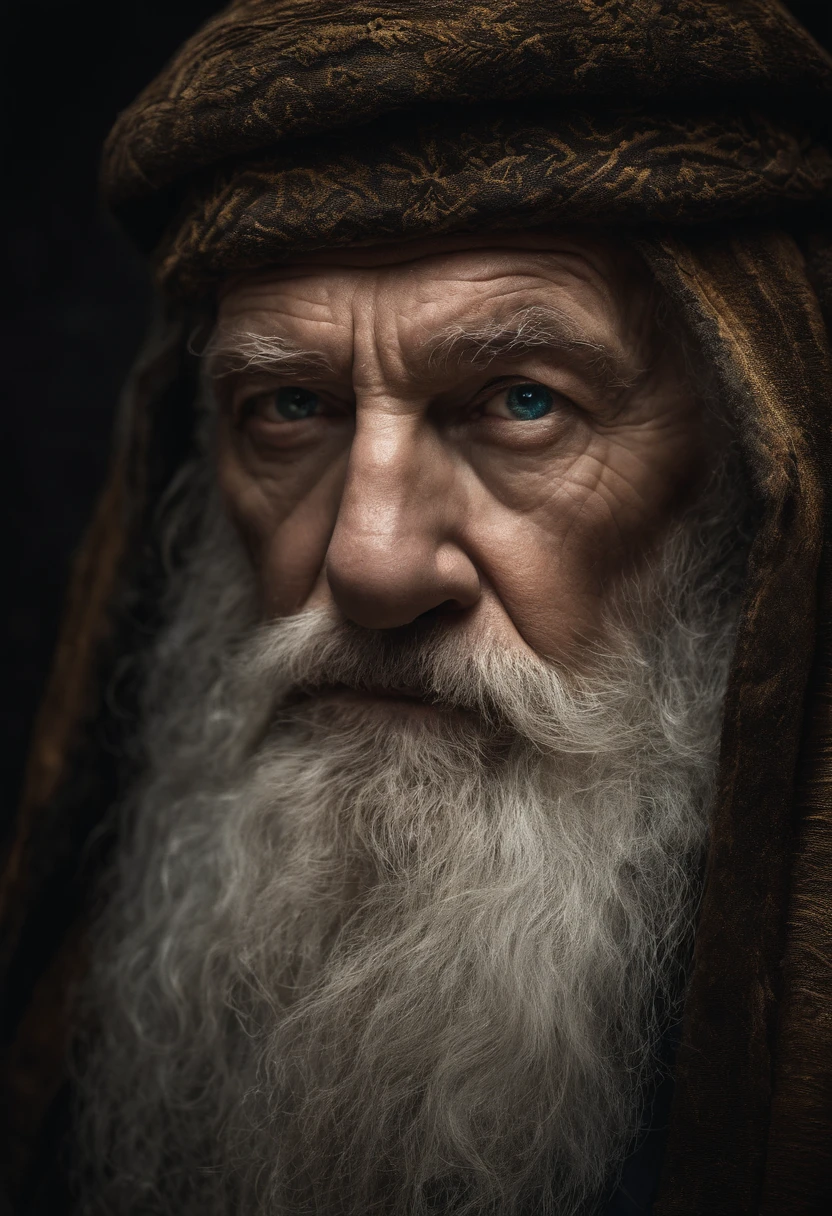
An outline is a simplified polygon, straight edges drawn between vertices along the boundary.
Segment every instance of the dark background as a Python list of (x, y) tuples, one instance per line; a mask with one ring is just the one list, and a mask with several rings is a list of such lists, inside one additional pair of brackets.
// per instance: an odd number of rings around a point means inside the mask
[[(0, 705), (0, 814), (4, 820), (16, 802), (32, 720), (46, 680), (70, 563), (105, 472), (112, 419), (121, 384), (140, 343), (150, 307), (150, 291), (142, 263), (97, 206), (96, 175), (100, 146), (116, 115), (157, 72), (181, 42), (223, 4), (206, 0), (1, 0), (0, 5), (0, 77), (2, 125), (0, 259), (0, 373), (2, 388), (0, 491), (3, 506), (0, 653), (4, 683)], [(832, 0), (794, 0), (789, 6), (827, 47), (832, 47)]]

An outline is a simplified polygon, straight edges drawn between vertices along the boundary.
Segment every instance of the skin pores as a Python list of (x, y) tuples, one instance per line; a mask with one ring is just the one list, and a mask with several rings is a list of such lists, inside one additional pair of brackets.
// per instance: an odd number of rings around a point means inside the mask
[(621, 577), (640, 565), (701, 481), (707, 447), (706, 424), (670, 342), (656, 327), (654, 290), (631, 254), (601, 241), (519, 236), (454, 249), (447, 240), (397, 254), (387, 250), (332, 254), (229, 285), (222, 296), (209, 364), (220, 409), (218, 468), (222, 494), (258, 571), (266, 617), (326, 606), (367, 629), (391, 629), (438, 610), (450, 625), (557, 660), (575, 662), (600, 630), (605, 605)]

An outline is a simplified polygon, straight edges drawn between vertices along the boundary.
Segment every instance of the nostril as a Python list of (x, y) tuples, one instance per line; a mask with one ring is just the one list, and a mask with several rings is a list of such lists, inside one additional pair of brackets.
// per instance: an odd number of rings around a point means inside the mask
[(434, 620), (439, 619), (453, 613), (457, 613), (465, 610), (465, 606), (455, 599), (449, 598), (420, 614), (416, 619), (421, 622), (428, 623)]

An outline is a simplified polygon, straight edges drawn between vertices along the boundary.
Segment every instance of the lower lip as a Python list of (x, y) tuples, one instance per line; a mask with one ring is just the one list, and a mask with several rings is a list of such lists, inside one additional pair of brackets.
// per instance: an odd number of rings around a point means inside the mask
[(304, 703), (311, 708), (317, 705), (323, 708), (330, 705), (335, 711), (340, 705), (344, 710), (363, 711), (375, 716), (385, 713), (392, 719), (425, 719), (457, 713), (453, 708), (400, 692), (379, 690), (361, 690), (335, 686), (310, 690), (285, 706), (291, 712), (292, 702), (301, 711)]
[(351, 703), (365, 705), (376, 705), (388, 707), (396, 706), (413, 710), (436, 711), (438, 706), (421, 698), (398, 692), (372, 691), (357, 690), (346, 688), (333, 688), (320, 691), (314, 695), (319, 699), (345, 701)]

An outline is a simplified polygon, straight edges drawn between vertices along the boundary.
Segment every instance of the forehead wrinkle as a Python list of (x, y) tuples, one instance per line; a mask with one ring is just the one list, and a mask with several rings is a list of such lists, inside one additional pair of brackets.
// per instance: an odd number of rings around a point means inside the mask
[(273, 276), (259, 284), (259, 298), (253, 298), (248, 283), (240, 288), (238, 295), (226, 301), (226, 309), (230, 311), (231, 319), (226, 319), (226, 327), (235, 335), (242, 332), (259, 335), (284, 345), (307, 357), (307, 366), (303, 368), (299, 357), (296, 362), (301, 372), (349, 376), (353, 364), (355, 332), (354, 301), (358, 284), (353, 277), (342, 273), (324, 274), (318, 272), (313, 274), (292, 275), (283, 280), (276, 280)]
[[(231, 305), (234, 328), (245, 331), (245, 350), (232, 351), (229, 357), (237, 369), (292, 372), (302, 375), (330, 373), (353, 376), (367, 360), (384, 379), (381, 365), (393, 361), (387, 372), (395, 381), (433, 373), (453, 361), (484, 368), (493, 360), (548, 350), (568, 355), (605, 388), (630, 386), (641, 370), (635, 365), (642, 342), (625, 342), (616, 325), (601, 326), (600, 341), (595, 341), (595, 323), (588, 334), (579, 319), (571, 319), (554, 305), (518, 306), (529, 287), (529, 273), (539, 278), (542, 263), (551, 263), (569, 279), (591, 290), (598, 300), (589, 310), (595, 320), (611, 312), (620, 316), (622, 301), (614, 283), (582, 251), (532, 252), (529, 266), (524, 265), (530, 251), (511, 267), (463, 254), (430, 258), (419, 269), (433, 271), (426, 278), (414, 265), (385, 267), (378, 271), (316, 267), (304, 274), (288, 274), (275, 293), (276, 281), (241, 288), (236, 299), (226, 300), (225, 309)], [(495, 320), (447, 325), (420, 342), (411, 327), (422, 306), (443, 308), (443, 291), (435, 292), (444, 280), (474, 288), (472, 303), (481, 316), (484, 304)], [(279, 312), (286, 312), (290, 334), (299, 326), (300, 344), (276, 337), (281, 349), (262, 351), (263, 339), (252, 330), (259, 327), (256, 315), (266, 312), (271, 330), (276, 309), (261, 307), (267, 291), (280, 296)], [(379, 306), (379, 288), (393, 286), (394, 314)], [(366, 310), (373, 334), (364, 329), (363, 291), (369, 288), (376, 301)], [(393, 336), (388, 328), (394, 315), (400, 321)], [(304, 341), (308, 324), (315, 327), (308, 344)], [(403, 293), (400, 275), (405, 270), (408, 290)], [(430, 334), (430, 320), (416, 328)], [(409, 308), (398, 296), (411, 294)], [(313, 279), (315, 290), (304, 280)]]

